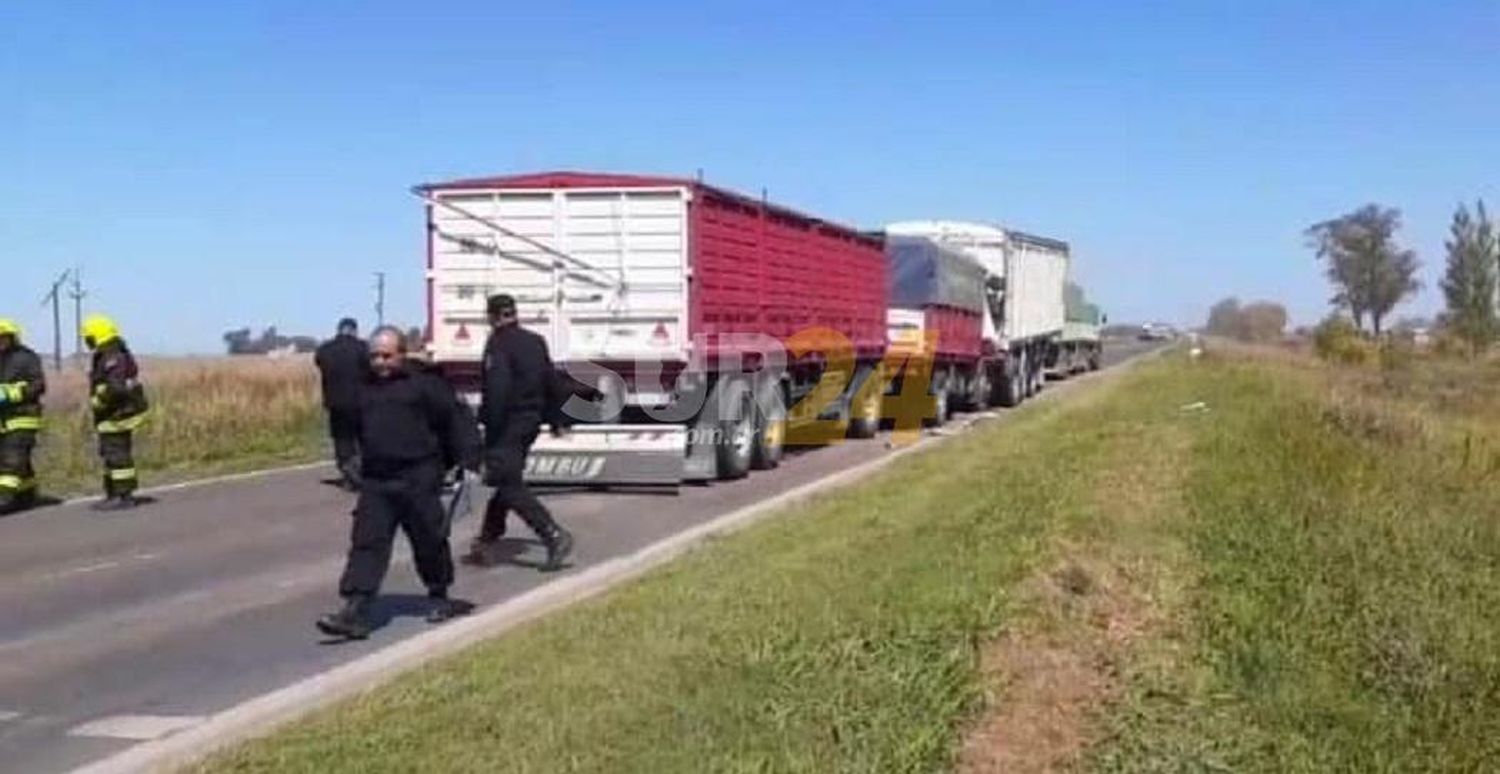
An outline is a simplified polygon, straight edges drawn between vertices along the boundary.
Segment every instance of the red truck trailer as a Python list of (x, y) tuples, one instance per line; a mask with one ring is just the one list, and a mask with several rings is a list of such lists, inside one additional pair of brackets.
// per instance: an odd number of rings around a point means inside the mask
[[(885, 240), (890, 272), (888, 324), (892, 353), (931, 362), (930, 391), (932, 398), (932, 420), (939, 425), (948, 418), (951, 408), (977, 409), (988, 405), (991, 365), (995, 352), (986, 350), (983, 334), (987, 271), (978, 261), (949, 247), (923, 237), (888, 235)], [(900, 390), (899, 379), (892, 386), (892, 392)]]
[(868, 437), (879, 427), (880, 406), (881, 364), (887, 345), (887, 261), (880, 238), (764, 200), (683, 178), (573, 172), (548, 173), (442, 181), (413, 188), (426, 206), (430, 349), (432, 358), (471, 400), (477, 398), (478, 374), (486, 332), (485, 298), (500, 291), (516, 296), (523, 324), (547, 338), (554, 359), (573, 379), (596, 389), (604, 398), (587, 405), (575, 400), (568, 411), (581, 421), (563, 438), (542, 438), (528, 463), (527, 478), (538, 482), (655, 484), (744, 476), (749, 469), (777, 466), (786, 444), (826, 441), (832, 428)]

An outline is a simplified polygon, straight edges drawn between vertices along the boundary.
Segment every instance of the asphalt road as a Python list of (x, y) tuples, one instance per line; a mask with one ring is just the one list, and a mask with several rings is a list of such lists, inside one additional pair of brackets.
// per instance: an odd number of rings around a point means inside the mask
[[(133, 745), (194, 724), (201, 718), (372, 652), (426, 628), (422, 594), (403, 545), (398, 551), (379, 609), (388, 622), (368, 642), (327, 644), (311, 625), (317, 616), (338, 606), (334, 588), (346, 545), (352, 496), (324, 483), (327, 469), (288, 472), (161, 492), (154, 503), (129, 514), (100, 515), (79, 504), (67, 504), (0, 519), (0, 771), (33, 774), (68, 770)], [(887, 453), (883, 439), (851, 442), (790, 456), (782, 467), (738, 482), (685, 487), (674, 493), (550, 492), (545, 500), (578, 538), (572, 568), (589, 567), (790, 488)], [(525, 529), (512, 521), (516, 564), (487, 569), (460, 567), (455, 593), (483, 605), (494, 604), (556, 578), (526, 566), (542, 554)], [(1120, 342), (1107, 349), (1111, 365), (1153, 347), (1139, 342)], [(477, 527), (477, 515), (455, 527), (455, 548), (461, 548)]]

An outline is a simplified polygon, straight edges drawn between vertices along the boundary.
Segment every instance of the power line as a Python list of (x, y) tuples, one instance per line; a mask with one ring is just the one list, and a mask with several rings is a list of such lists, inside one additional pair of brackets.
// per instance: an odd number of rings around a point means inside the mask
[(75, 267), (73, 271), (72, 280), (69, 296), (74, 302), (74, 323), (75, 343), (74, 356), (81, 359), (84, 351), (83, 335), (81, 330), (83, 301), (87, 294), (83, 287), (81, 279), (81, 267)]
[(64, 270), (52, 284), (49, 291), (43, 298), (41, 304), (43, 306), (51, 305), (53, 320), (53, 357), (55, 370), (61, 370), (61, 313), (60, 309), (61, 289), (70, 276), (72, 270)]

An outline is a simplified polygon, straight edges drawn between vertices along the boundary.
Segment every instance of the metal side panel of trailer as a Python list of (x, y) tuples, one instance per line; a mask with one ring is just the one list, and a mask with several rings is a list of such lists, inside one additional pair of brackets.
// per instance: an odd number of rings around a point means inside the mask
[(429, 318), (433, 359), (442, 362), (480, 360), (486, 334), (485, 299), (493, 292), (514, 294), (523, 325), (545, 337), (555, 361), (686, 361), (689, 347), (688, 218), (689, 189), (682, 187), (499, 189), (435, 188), (429, 191)]

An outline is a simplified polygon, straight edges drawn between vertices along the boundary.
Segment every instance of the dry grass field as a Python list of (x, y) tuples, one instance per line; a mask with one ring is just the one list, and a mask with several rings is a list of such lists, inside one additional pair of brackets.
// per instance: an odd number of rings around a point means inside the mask
[[(317, 458), (324, 451), (323, 421), (316, 370), (308, 356), (285, 358), (142, 358), (141, 367), (152, 405), (150, 419), (138, 435), (137, 459), (145, 484)], [(52, 496), (97, 490), (100, 471), (86, 399), (86, 373), (70, 363), (60, 372), (48, 371), (49, 387), (45, 400), (46, 424), (35, 460), (43, 492)]]

